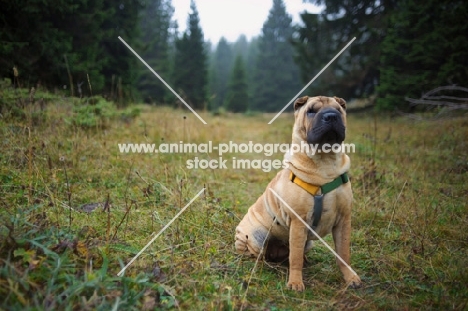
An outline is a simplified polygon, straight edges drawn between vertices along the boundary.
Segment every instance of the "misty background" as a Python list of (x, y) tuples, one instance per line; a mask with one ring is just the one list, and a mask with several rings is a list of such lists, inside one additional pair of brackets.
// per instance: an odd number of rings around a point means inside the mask
[[(2, 1), (0, 41), (0, 73), (3, 84), (9, 84), (13, 87), (44, 89), (69, 96), (82, 97), (101, 95), (122, 105), (140, 102), (156, 105), (177, 105), (177, 98), (116, 38), (120, 36), (194, 108), (198, 110), (244, 112), (253, 111), (276, 112), (283, 108), (302, 87), (308, 82), (355, 36), (355, 41), (303, 94), (338, 96), (348, 100), (366, 98), (380, 110), (410, 109), (406, 97), (416, 98), (439, 86), (468, 86), (468, 45), (467, 30), (468, 4), (464, 1), (427, 1), (422, 4), (416, 1), (373, 0), (308, 0), (322, 9), (320, 14), (303, 13), (298, 24), (287, 14), (287, 1), (272, 0), (270, 11), (259, 36), (250, 39), (242, 35), (233, 43), (222, 38), (217, 42), (210, 42), (205, 39), (196, 2), (192, 1), (183, 32), (174, 17), (174, 7), (171, 0), (121, 1), (104, 0), (90, 1), (57, 0), (53, 2), (41, 0)], [(458, 95), (455, 90), (450, 95)]]

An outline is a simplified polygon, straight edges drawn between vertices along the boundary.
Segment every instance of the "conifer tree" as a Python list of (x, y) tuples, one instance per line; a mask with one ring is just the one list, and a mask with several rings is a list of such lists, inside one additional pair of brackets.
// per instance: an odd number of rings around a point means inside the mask
[(124, 97), (132, 97), (136, 79), (135, 68), (138, 61), (117, 37), (122, 36), (130, 45), (134, 45), (138, 37), (138, 13), (141, 8), (139, 3), (132, 0), (123, 0), (116, 3), (110, 0), (99, 0), (93, 1), (79, 0), (75, 1), (59, 0), (53, 2), (37, 0), (18, 0), (4, 2), (0, 11), (0, 20), (2, 20), (2, 30), (0, 36), (0, 76), (9, 76), (14, 65), (21, 76), (21, 86), (26, 87), (39, 86), (51, 89), (69, 89), (69, 95), (80, 96), (87, 96), (105, 93), (110, 94), (112, 76), (120, 77)]
[(321, 14), (301, 14), (301, 18), (304, 25), (299, 28), (299, 35), (294, 44), (297, 52), (296, 61), (301, 69), (302, 82), (306, 83), (313, 77), (349, 42), (356, 36), (356, 39), (320, 76), (311, 86), (309, 92), (314, 94), (337, 95), (349, 99), (357, 97), (368, 96), (374, 93), (379, 77), (378, 67), (380, 58), (380, 50), (379, 46), (385, 35), (388, 19), (394, 9), (396, 0), (351, 0), (347, 1), (335, 0), (307, 0), (313, 3), (324, 7)]
[(233, 57), (231, 47), (227, 41), (223, 36), (219, 42), (213, 57), (211, 69), (211, 93), (214, 97), (210, 109), (214, 111), (218, 110), (224, 103), (226, 98), (229, 76), (232, 69)]
[[(122, 43), (118, 38), (118, 36), (122, 37), (130, 46), (136, 47), (140, 34), (138, 24), (138, 18), (141, 7), (140, 3), (133, 0), (122, 0), (117, 3), (111, 0), (103, 0), (103, 7), (108, 9), (108, 14), (100, 26), (100, 30), (95, 31), (100, 32), (103, 38), (100, 42), (103, 51), (98, 56), (106, 61), (101, 72), (105, 79), (105, 91), (110, 93), (110, 89), (121, 89), (124, 97), (134, 100), (137, 98), (136, 82), (138, 81), (138, 65), (140, 61)], [(113, 77), (115, 77), (114, 86), (112, 86)], [(94, 1), (88, 1), (89, 4)]]
[(408, 0), (400, 2), (392, 18), (388, 33), (382, 45), (381, 81), (378, 90), (379, 95), (377, 103), (379, 109), (403, 108), (408, 107), (405, 97), (419, 98), (423, 94), (438, 86), (453, 85), (465, 86), (468, 79), (468, 40), (466, 34), (468, 30), (468, 24), (464, 21), (468, 15), (468, 4), (464, 1), (444, 1), (430, 0), (423, 3)]
[(259, 39), (254, 82), (255, 84), (253, 98), (255, 99), (253, 109), (260, 111), (276, 111), (282, 109), (301, 88), (299, 73), (299, 69), (294, 62), (293, 56), (294, 52), (291, 43), (293, 33), (292, 18), (287, 14), (285, 6), (282, 0), (273, 0), (273, 6), (270, 11), (267, 21), (263, 24), (262, 33)]
[(234, 112), (246, 112), (248, 108), (248, 88), (247, 84), (243, 58), (242, 55), (238, 54), (235, 61), (230, 77), (227, 96), (226, 97), (226, 106), (227, 110)]
[(182, 36), (176, 42), (176, 51), (173, 78), (175, 87), (180, 93), (191, 104), (193, 109), (203, 109), (205, 104), (208, 80), (207, 61), (207, 56), (202, 29), (199, 24), (200, 22), (198, 12), (194, 1), (191, 1), (191, 12), (189, 15), (187, 29)]
[[(141, 39), (142, 50), (141, 57), (161, 76), (166, 80), (170, 80), (169, 51), (170, 37), (171, 33), (170, 31), (173, 26), (172, 18), (174, 11), (170, 0), (147, 0), (143, 9), (140, 15)], [(141, 74), (138, 85), (138, 89), (142, 98), (148, 102), (163, 102), (166, 96), (169, 92), (165, 86), (142, 64), (139, 66)]]

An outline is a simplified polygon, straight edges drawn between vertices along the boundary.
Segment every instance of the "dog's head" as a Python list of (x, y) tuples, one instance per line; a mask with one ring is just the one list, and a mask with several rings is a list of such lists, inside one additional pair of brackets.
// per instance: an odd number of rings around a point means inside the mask
[(326, 97), (322, 96), (312, 97), (305, 96), (295, 100), (294, 107), (296, 122), (296, 126), (299, 126), (298, 130), (300, 131), (301, 138), (309, 144), (317, 144), (321, 146), (326, 143), (331, 144), (340, 144), (344, 141), (346, 132), (346, 102), (342, 98), (334, 97)]

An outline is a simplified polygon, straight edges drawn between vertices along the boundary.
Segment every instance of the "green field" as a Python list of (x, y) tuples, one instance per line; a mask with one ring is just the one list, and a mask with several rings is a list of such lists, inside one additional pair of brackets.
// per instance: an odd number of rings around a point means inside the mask
[[(169, 153), (165, 154), (119, 153), (118, 143), (212, 143), (290, 143), (293, 115), (284, 113), (271, 125), (267, 124), (274, 114), (200, 114), (208, 124), (204, 125), (189, 111), (158, 107), (138, 106), (140, 114), (135, 109), (121, 112), (96, 103), (74, 103), (67, 99), (54, 99), (41, 106), (39, 102), (14, 110), (4, 110), (0, 119), (0, 205), (0, 308), (7, 310), (45, 309), (70, 310), (141, 310), (164, 309), (197, 310), (401, 310), (409, 309), (434, 310), (466, 310), (468, 298), (467, 246), (468, 242), (468, 118), (464, 116), (447, 120), (414, 122), (404, 118), (365, 114), (348, 115), (347, 143), (355, 143), (356, 152), (350, 155), (352, 163), (350, 176), (354, 191), (352, 245), (352, 266), (362, 278), (363, 286), (358, 289), (347, 289), (332, 254), (318, 241), (307, 256), (309, 263), (304, 269), (305, 292), (297, 293), (286, 289), (288, 265), (274, 265), (238, 256), (234, 251), (234, 230), (243, 214), (264, 190), (277, 171), (264, 172), (260, 169), (232, 169), (231, 159), (283, 159), (280, 153), (269, 157), (259, 154), (224, 154), (228, 169), (187, 169), (187, 159), (218, 159), (217, 153)], [(123, 278), (116, 275), (203, 187), (207, 190), (125, 271)], [(333, 244), (331, 237), (326, 237), (327, 243)]]

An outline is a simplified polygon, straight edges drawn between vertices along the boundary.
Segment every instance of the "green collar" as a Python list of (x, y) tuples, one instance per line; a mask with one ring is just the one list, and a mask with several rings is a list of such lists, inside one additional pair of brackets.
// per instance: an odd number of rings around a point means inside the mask
[(333, 181), (321, 186), (322, 194), (323, 195), (334, 190), (343, 184), (347, 183), (349, 180), (349, 178), (346, 172), (344, 173), (333, 180)]

